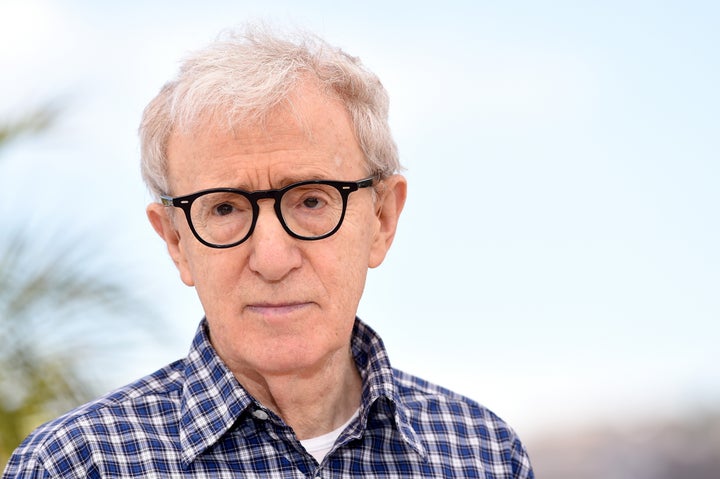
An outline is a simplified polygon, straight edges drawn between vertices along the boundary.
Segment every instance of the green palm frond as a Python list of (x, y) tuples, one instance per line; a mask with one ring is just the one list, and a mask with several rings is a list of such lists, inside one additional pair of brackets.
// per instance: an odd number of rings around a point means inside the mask
[[(160, 336), (162, 326), (156, 321), (146, 321), (147, 317), (154, 317), (145, 302), (133, 296), (128, 286), (133, 282), (123, 276), (123, 268), (115, 264), (102, 264), (99, 260), (103, 255), (93, 249), (89, 238), (66, 230), (48, 231), (46, 226), (33, 228), (27, 225), (13, 226), (6, 217), (0, 230), (0, 472), (14, 447), (36, 426), (101, 393), (97, 380), (89, 375), (87, 365), (110, 357), (139, 336)], [(9, 142), (26, 135), (30, 138), (48, 128), (56, 119), (58, 110), (50, 107), (34, 111), (16, 120), (0, 125), (0, 153)]]
[(30, 235), (16, 233), (10, 236), (0, 234), (0, 349), (0, 435), (3, 439), (0, 448), (12, 448), (39, 423), (48, 420), (89, 399), (99, 392), (82, 366), (107, 352), (119, 349), (123, 341), (132, 341), (123, 331), (153, 333), (145, 321), (138, 320), (151, 314), (143, 301), (133, 298), (118, 270), (95, 263), (81, 241), (59, 240), (56, 234), (53, 246), (34, 243)]
[(22, 115), (19, 118), (0, 123), (0, 149), (10, 143), (10, 141), (25, 135), (35, 135), (45, 131), (54, 124), (59, 115), (60, 107), (49, 105)]

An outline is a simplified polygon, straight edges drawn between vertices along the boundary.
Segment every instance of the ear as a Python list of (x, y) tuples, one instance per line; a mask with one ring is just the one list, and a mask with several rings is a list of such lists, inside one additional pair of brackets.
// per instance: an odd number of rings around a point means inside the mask
[(407, 180), (401, 175), (394, 175), (382, 181), (378, 194), (376, 209), (376, 213), (379, 227), (375, 234), (370, 253), (369, 267), (374, 268), (380, 265), (383, 261), (391, 245), (395, 235), (399, 218), (405, 203), (407, 192)]
[(178, 231), (169, 215), (166, 207), (158, 203), (151, 203), (146, 210), (147, 215), (150, 222), (154, 229), (165, 242), (167, 246), (168, 251), (180, 274), (181, 279), (187, 286), (194, 286), (194, 283), (186, 254), (181, 242), (180, 232)]

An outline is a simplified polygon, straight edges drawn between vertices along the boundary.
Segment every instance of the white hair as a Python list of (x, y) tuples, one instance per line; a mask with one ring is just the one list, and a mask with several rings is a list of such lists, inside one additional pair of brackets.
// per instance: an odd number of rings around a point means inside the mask
[(402, 169), (388, 123), (388, 95), (377, 76), (364, 67), (358, 58), (349, 55), (312, 34), (280, 35), (264, 27), (251, 27), (225, 32), (214, 42), (187, 57), (182, 64), (177, 77), (166, 84), (145, 109), (140, 127), (142, 176), (154, 197), (168, 193), (167, 168), (167, 148), (170, 136), (179, 131), (190, 131), (203, 119), (228, 122), (229, 127), (260, 122), (277, 105), (286, 100), (303, 78), (314, 77), (325, 93), (342, 102), (350, 116), (356, 137), (365, 156), (368, 173), (384, 178)]

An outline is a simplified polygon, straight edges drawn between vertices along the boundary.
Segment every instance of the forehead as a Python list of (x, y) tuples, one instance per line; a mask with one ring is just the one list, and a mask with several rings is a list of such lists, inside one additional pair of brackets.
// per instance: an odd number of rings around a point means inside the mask
[(171, 135), (168, 146), (168, 178), (172, 193), (176, 195), (213, 187), (230, 186), (251, 189), (275, 188), (294, 181), (315, 178), (355, 180), (366, 173), (365, 159), (356, 137), (349, 114), (341, 102), (322, 93), (313, 85), (304, 84), (297, 88), (288, 98), (265, 115), (263, 119), (248, 125), (237, 125), (216, 115), (204, 118), (188, 131)]

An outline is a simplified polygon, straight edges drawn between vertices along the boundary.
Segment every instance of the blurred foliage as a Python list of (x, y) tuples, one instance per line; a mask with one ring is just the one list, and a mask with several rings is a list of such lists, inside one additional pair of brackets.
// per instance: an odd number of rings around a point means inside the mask
[[(117, 350), (123, 330), (153, 334), (152, 325), (135, 319), (149, 313), (143, 302), (132, 297), (118, 269), (97, 264), (99, 255), (93, 256), (87, 238), (81, 237), (79, 232), (34, 230), (26, 224), (14, 228), (5, 217), (0, 235), (0, 472), (17, 444), (38, 425), (57, 416), (97, 395), (101, 386), (92, 377), (87, 366), (112, 350)], [(6, 146), (12, 141), (24, 137), (28, 141), (52, 126), (58, 115), (58, 109), (46, 108), (31, 113), (18, 120), (0, 125), (0, 163)]]
[(33, 111), (19, 118), (0, 124), (0, 150), (9, 144), (10, 141), (25, 135), (37, 134), (45, 131), (54, 123), (59, 114), (60, 109), (56, 106), (48, 106)]

